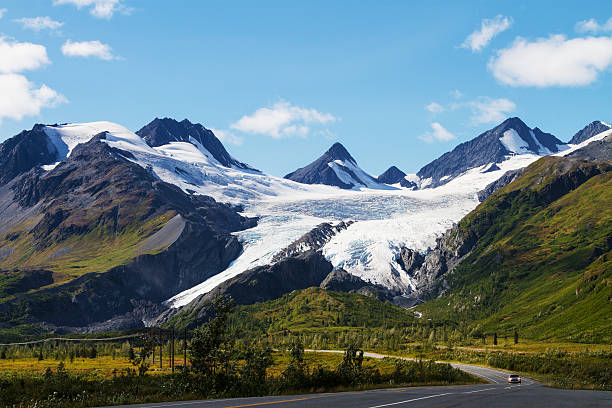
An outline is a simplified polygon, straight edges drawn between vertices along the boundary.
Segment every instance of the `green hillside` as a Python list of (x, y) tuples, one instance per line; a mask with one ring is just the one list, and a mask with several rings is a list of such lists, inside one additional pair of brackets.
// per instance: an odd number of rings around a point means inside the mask
[(415, 320), (413, 312), (380, 301), (375, 298), (357, 294), (329, 291), (314, 287), (303, 290), (293, 292), (273, 301), (237, 307), (233, 317), (234, 321), (241, 326), (250, 330), (264, 332), (277, 332), (289, 329), (296, 331), (305, 331), (331, 327), (342, 328), (348, 327), (369, 328), (388, 326), (389, 327), (402, 327), (410, 324)]
[(516, 328), (524, 337), (540, 340), (558, 339), (568, 341), (600, 343), (612, 343), (612, 194), (612, 167), (609, 163), (599, 164), (553, 157), (545, 157), (528, 167), (520, 178), (494, 194), (460, 222), (457, 233), (479, 236), (477, 245), (446, 279), (451, 288), (446, 295), (418, 307), (426, 317), (436, 320), (465, 320), (482, 325), (476, 332), (491, 333), (495, 332), (510, 333)]
[[(413, 312), (361, 294), (330, 291), (315, 287), (305, 289), (294, 291), (275, 300), (247, 305), (236, 306), (229, 319), (229, 326), (232, 333), (232, 338), (244, 341), (260, 338), (278, 347), (286, 346), (298, 339), (308, 348), (318, 348), (322, 349), (347, 347), (351, 343), (368, 349), (389, 350), (399, 350), (406, 347), (407, 343), (428, 338), (431, 322), (425, 322), (416, 318)], [(210, 316), (200, 310), (192, 310), (188, 313), (179, 313), (167, 324), (181, 329), (186, 326), (191, 329)]]

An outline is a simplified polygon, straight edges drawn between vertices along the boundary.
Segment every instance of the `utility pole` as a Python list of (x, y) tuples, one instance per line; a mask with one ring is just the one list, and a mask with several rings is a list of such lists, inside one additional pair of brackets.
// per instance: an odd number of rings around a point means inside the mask
[(147, 341), (152, 343), (153, 344), (152, 349), (152, 363), (154, 366), (155, 362), (155, 350), (154, 341), (155, 337), (154, 332), (152, 329), (147, 335)]
[(162, 352), (163, 346), (162, 330), (160, 327), (159, 332), (159, 351), (160, 369), (164, 368), (163, 367), (162, 364), (162, 360), (163, 350)]
[(172, 327), (171, 332), (171, 358), (172, 374), (174, 374), (174, 351), (175, 353), (174, 346), (175, 334), (174, 327)]

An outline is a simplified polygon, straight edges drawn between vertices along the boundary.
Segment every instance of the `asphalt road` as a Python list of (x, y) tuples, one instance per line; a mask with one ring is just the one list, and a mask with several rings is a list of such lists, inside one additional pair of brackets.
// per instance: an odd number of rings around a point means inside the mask
[[(597, 391), (561, 390), (547, 387), (536, 381), (524, 378), (521, 385), (509, 385), (506, 380), (508, 372), (464, 364), (451, 364), (456, 367), (486, 379), (490, 384), (459, 386), (443, 386), (399, 388), (354, 392), (331, 393), (262, 397), (176, 402), (135, 405), (129, 407), (146, 408), (169, 407), (208, 408), (244, 408), (249, 407), (276, 408), (303, 407), (344, 408), (423, 407), (431, 408), (436, 407), (464, 407), (468, 408), (481, 407), (510, 408), (508, 407), (612, 407), (612, 392)], [(375, 353), (364, 353), (367, 357), (382, 358), (385, 356)]]

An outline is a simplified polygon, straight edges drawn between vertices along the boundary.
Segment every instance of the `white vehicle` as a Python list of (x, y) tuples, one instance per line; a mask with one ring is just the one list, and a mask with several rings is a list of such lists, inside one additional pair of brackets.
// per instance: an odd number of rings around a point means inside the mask
[(510, 374), (508, 378), (508, 383), (516, 383), (520, 384), (521, 382), (521, 378), (519, 375), (515, 374)]

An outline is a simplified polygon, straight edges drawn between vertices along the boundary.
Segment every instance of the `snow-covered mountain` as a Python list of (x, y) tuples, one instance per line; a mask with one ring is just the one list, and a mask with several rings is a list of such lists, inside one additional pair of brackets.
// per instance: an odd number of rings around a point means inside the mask
[[(140, 131), (145, 137), (149, 137), (149, 141), (120, 125), (109, 122), (93, 122), (49, 126), (37, 125), (49, 138), (49, 145), (57, 152), (54, 162), (44, 166), (45, 169), (50, 169), (66, 158), (77, 144), (86, 142), (98, 133), (108, 132), (105, 143), (129, 153), (132, 161), (151, 171), (158, 178), (169, 183), (176, 185), (189, 194), (209, 195), (219, 201), (242, 205), (250, 200), (289, 194), (315, 194), (337, 189), (325, 186), (310, 186), (264, 174), (237, 160), (227, 153), (218, 139), (211, 132), (208, 136), (207, 146), (219, 146), (223, 149), (213, 149), (214, 153), (208, 150), (199, 140), (207, 140), (192, 137), (178, 138), (159, 145), (163, 140), (161, 131), (150, 132)], [(217, 158), (228, 158), (232, 161), (220, 162)]]
[(496, 127), (485, 132), (471, 140), (460, 144), (454, 149), (423, 167), (417, 174), (420, 179), (420, 187), (436, 187), (446, 183), (469, 170), (486, 165), (492, 166), (507, 160), (512, 156), (525, 155), (543, 156), (556, 153), (567, 148), (568, 146), (552, 135), (544, 132), (537, 128), (530, 129), (521, 119), (514, 117), (506, 120)]
[(228, 153), (220, 140), (216, 137), (212, 131), (199, 124), (194, 124), (186, 119), (180, 122), (170, 118), (155, 119), (135, 133), (143, 138), (149, 146), (154, 147), (162, 146), (174, 142), (187, 142), (192, 144), (197, 147), (203, 154), (208, 155), (210, 154), (209, 158), (215, 160), (223, 166), (233, 168), (245, 170), (255, 170), (250, 166), (235, 159)]
[(593, 121), (575, 134), (569, 142), (569, 144), (579, 144), (599, 134), (612, 128), (610, 124), (600, 121)]
[[(405, 292), (415, 289), (416, 282), (398, 261), (402, 247), (424, 253), (435, 245), (436, 238), (478, 205), (477, 192), (509, 171), (525, 167), (543, 155), (565, 149), (561, 154), (566, 154), (606, 136), (606, 131), (578, 145), (564, 145), (553, 136), (528, 127), (518, 119), (510, 119), (431, 163), (429, 188), (418, 189), (402, 188), (402, 180), (427, 187), (425, 182), (394, 167), (378, 181), (359, 168), (355, 160), (342, 145), (336, 144), (314, 163), (294, 173), (312, 176), (311, 184), (276, 177), (259, 172), (233, 158), (208, 130), (204, 136), (201, 125), (193, 125), (188, 121), (179, 122), (169, 119), (156, 119), (136, 134), (117, 124), (105, 122), (44, 126), (39, 125), (1, 144), (0, 176), (10, 178), (37, 166), (49, 171), (68, 157), (77, 144), (87, 142), (99, 133), (106, 132), (101, 140), (125, 158), (145, 169), (156, 178), (175, 185), (187, 193), (210, 196), (220, 201), (244, 206), (243, 214), (260, 218), (256, 226), (233, 234), (242, 242), (243, 250), (226, 269), (193, 287), (173, 296), (168, 305), (181, 306), (250, 269), (273, 263), (279, 253), (321, 223), (355, 222), (340, 230), (321, 247), (322, 253), (335, 269), (342, 269), (366, 282)], [(340, 185), (322, 185), (330, 180)]]
[(293, 172), (286, 175), (284, 178), (306, 184), (320, 184), (340, 187), (343, 189), (358, 189), (362, 188), (381, 189), (393, 189), (390, 187), (377, 181), (374, 177), (367, 173), (358, 166), (356, 161), (342, 144), (338, 143), (334, 143), (322, 156), (310, 164)]

